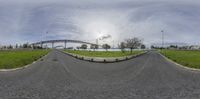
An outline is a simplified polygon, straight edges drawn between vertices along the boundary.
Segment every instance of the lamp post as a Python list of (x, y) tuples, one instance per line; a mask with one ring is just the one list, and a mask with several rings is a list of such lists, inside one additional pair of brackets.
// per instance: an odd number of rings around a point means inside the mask
[(164, 48), (164, 31), (162, 29), (161, 33), (162, 31), (162, 48)]
[(164, 48), (164, 30), (161, 30), (162, 36), (162, 45), (161, 52), (165, 53), (164, 52), (163, 50)]
[[(47, 41), (47, 37), (48, 31), (46, 33), (46, 41)], [(47, 48), (47, 43), (46, 44), (46, 50)]]
[(113, 42), (113, 50), (115, 46), (114, 45), (114, 39)]

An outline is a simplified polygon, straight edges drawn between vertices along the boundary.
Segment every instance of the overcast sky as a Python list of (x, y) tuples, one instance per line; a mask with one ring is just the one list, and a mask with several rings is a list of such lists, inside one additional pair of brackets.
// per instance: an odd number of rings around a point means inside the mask
[[(164, 30), (165, 38), (165, 42), (180, 42), (194, 44), (200, 44), (200, 2), (197, 0), (0, 0), (0, 44), (11, 44), (29, 42), (34, 42), (49, 39), (75, 39), (87, 41), (91, 42), (95, 42), (95, 39), (103, 35), (110, 35), (113, 37), (104, 42), (112, 42), (113, 40), (117, 43), (121, 41), (126, 38), (134, 37), (138, 37), (144, 40), (145, 44), (157, 43), (161, 41), (161, 30)], [(44, 34), (47, 32), (48, 30), (48, 34)]]

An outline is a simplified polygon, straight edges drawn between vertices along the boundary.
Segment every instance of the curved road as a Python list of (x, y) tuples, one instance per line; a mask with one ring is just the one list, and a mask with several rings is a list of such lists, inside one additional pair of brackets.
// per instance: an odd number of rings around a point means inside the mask
[(78, 60), (69, 56), (58, 51), (54, 50), (43, 60), (31, 65), (30, 67), (25, 69), (9, 72), (0, 72), (0, 99), (200, 99), (200, 72), (187, 70), (167, 61), (161, 56), (156, 52), (150, 52), (142, 56), (126, 61), (122, 62), (105, 64), (101, 63), (91, 63), (86, 61)]

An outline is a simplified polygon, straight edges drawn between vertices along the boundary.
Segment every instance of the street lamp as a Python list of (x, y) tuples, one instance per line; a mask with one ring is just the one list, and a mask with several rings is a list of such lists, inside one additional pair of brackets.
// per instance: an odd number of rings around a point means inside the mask
[(164, 30), (161, 30), (162, 36), (162, 46), (161, 50), (164, 54), (163, 50), (164, 48)]
[[(47, 41), (47, 37), (48, 31), (46, 33), (46, 41)], [(46, 44), (46, 50), (47, 48), (47, 43)]]
[(162, 34), (162, 48), (164, 48), (164, 30), (161, 30)]

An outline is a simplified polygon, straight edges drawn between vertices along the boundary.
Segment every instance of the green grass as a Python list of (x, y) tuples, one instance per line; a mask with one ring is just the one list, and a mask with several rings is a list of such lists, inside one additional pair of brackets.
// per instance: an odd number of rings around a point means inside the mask
[(164, 51), (160, 52), (170, 59), (176, 62), (185, 66), (193, 68), (197, 68), (200, 69), (200, 51), (196, 51), (186, 50), (188, 51), (182, 50), (162, 50)]
[(0, 69), (9, 69), (21, 67), (31, 63), (34, 61), (35, 61), (45, 55), (50, 51), (48, 50), (10, 50), (8, 51), (0, 51)]
[(139, 54), (143, 52), (145, 51), (133, 51), (132, 53), (129, 51), (125, 51), (124, 53), (120, 51), (87, 51), (73, 50), (65, 50), (66, 52), (76, 54), (83, 56), (94, 57), (121, 57), (126, 56)]

